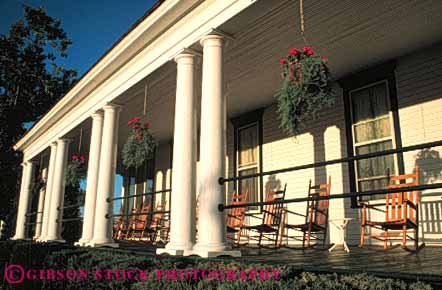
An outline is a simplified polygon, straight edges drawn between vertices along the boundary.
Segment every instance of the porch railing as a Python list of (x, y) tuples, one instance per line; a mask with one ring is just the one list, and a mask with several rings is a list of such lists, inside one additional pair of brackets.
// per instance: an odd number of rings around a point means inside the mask
[[(117, 200), (126, 200), (138, 197), (145, 196), (155, 196), (159, 194), (168, 193), (168, 197), (169, 203), (168, 207), (170, 210), (171, 193), (171, 189), (165, 189), (167, 190), (162, 190), (150, 192), (136, 194), (118, 197), (113, 198), (109, 198), (108, 197), (107, 202), (109, 202)], [(129, 213), (118, 214), (106, 215), (106, 218), (110, 218), (127, 217), (133, 216), (146, 215), (151, 216), (160, 213), (169, 214), (171, 210), (158, 211), (154, 211), (154, 202), (151, 202), (149, 212), (145, 212)]]
[[(346, 163), (349, 164), (355, 161), (394, 154), (396, 154), (439, 146), (442, 146), (442, 140), (430, 142), (394, 149), (390, 149), (371, 153), (325, 161), (290, 167), (258, 173), (240, 176), (230, 177), (226, 178), (220, 177), (218, 183), (222, 185), (229, 182), (235, 182), (241, 180), (278, 174), (325, 166), (329, 165)], [(230, 205), (220, 204), (218, 206), (219, 211), (223, 211), (227, 209), (258, 206), (277, 204), (284, 204), (300, 202), (323, 200), (342, 198), (353, 198), (398, 192), (398, 188), (394, 189), (383, 189), (343, 193), (326, 196), (319, 196), (278, 200), (271, 202), (257, 202), (237, 204)], [(442, 188), (442, 183), (434, 183), (432, 184), (427, 184), (400, 188), (401, 192), (433, 189)]]

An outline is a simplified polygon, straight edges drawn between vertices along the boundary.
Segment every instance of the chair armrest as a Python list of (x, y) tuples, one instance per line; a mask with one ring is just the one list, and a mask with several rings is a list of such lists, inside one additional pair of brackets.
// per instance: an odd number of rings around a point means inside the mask
[(363, 207), (364, 208), (372, 209), (378, 211), (386, 213), (385, 212), (387, 211), (377, 208), (376, 207), (366, 203), (360, 203)]
[(287, 213), (296, 215), (304, 217), (306, 216), (303, 214), (302, 214), (288, 210), (289, 209), (283, 209), (283, 211)]
[(258, 219), (262, 219), (262, 217), (258, 216), (257, 215), (257, 214), (250, 213), (246, 213), (245, 216), (248, 217), (257, 218)]
[(417, 205), (411, 201), (409, 200), (404, 201), (406, 202), (406, 204), (415, 210), (417, 209)]

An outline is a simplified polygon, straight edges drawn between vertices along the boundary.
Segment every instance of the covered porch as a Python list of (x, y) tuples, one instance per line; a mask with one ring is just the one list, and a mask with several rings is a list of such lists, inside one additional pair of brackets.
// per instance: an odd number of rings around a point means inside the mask
[[(233, 192), (249, 191), (249, 202), (263, 202), (268, 191), (281, 190), (287, 183), (286, 198), (303, 198), (310, 180), (317, 184), (325, 184), (330, 176), (332, 194), (363, 191), (363, 176), (357, 176), (358, 165), (338, 164), (307, 168), (296, 173), (289, 172), (252, 178), (250, 182), (230, 182), (225, 185), (219, 184), (219, 177), (233, 177), (358, 155), (357, 151), (362, 145), (354, 140), (356, 122), (351, 121), (352, 113), (351, 93), (380, 83), (385, 84), (391, 130), (381, 142), (391, 142), (391, 149), (442, 140), (442, 129), (437, 116), (441, 113), (440, 76), (442, 71), (441, 38), (442, 33), (441, 6), (433, 1), (402, 1), (370, 3), (364, 1), (315, 3), (305, 2), (306, 44), (300, 33), (299, 2), (266, 0), (247, 4), (243, 1), (228, 1), (224, 4), (205, 4), (180, 20), (181, 29), (200, 27), (196, 23), (184, 24), (192, 17), (198, 19), (210, 16), (213, 21), (179, 43), (173, 45), (157, 59), (147, 54), (161, 50), (160, 44), (148, 44), (143, 59), (139, 53), (126, 61), (127, 66), (115, 63), (108, 79), (103, 78), (96, 86), (89, 84), (89, 93), (68, 111), (63, 113), (59, 107), (59, 118), (49, 116), (45, 120), (48, 132), (18, 145), (25, 151), (25, 162), (17, 225), (16, 239), (28, 238), (26, 213), (36, 212), (34, 238), (40, 242), (63, 241), (61, 225), (69, 228), (69, 219), (78, 217), (63, 217), (64, 199), (64, 171), (73, 154), (83, 153), (87, 156), (88, 166), (82, 214), (82, 231), (77, 246), (133, 247), (162, 254), (213, 256), (241, 256), (251, 260), (285, 261), (304, 267), (318, 267), (318, 263), (326, 260), (324, 271), (365, 267), (381, 271), (395, 263), (398, 272), (441, 276), (432, 257), (439, 248), (427, 247), (416, 256), (407, 256), (396, 251), (375, 253), (367, 249), (351, 248), (350, 253), (321, 251), (304, 253), (282, 249), (276, 252), (242, 247), (234, 248), (226, 241), (225, 216), (218, 209), (219, 204), (231, 204)], [(329, 67), (338, 82), (336, 104), (320, 114), (320, 118), (307, 124), (297, 136), (288, 136), (280, 130), (274, 95), (281, 83), (279, 60), (292, 47), (301, 47), (308, 44), (318, 53), (330, 58)], [(128, 220), (135, 207), (140, 218), (140, 209), (146, 202), (150, 205), (148, 216), (155, 217), (157, 204), (165, 206), (162, 215), (168, 235), (154, 239), (155, 245), (143, 247), (149, 239), (134, 238), (138, 242), (120, 240), (112, 233), (114, 223), (121, 215)], [(151, 131), (158, 143), (154, 158), (137, 170), (124, 168), (120, 152), (131, 129), (126, 122), (136, 116), (150, 124)], [(399, 155), (391, 160), (396, 174), (411, 173), (418, 163), (422, 171), (421, 184), (440, 183), (442, 169), (439, 146)], [(428, 244), (441, 244), (440, 189), (422, 191), (421, 210), (421, 238)], [(350, 246), (358, 244), (360, 237), (360, 211), (354, 198), (330, 200), (330, 219), (352, 218), (345, 233)], [(47, 176), (47, 185), (31, 210), (29, 186), (37, 170)], [(331, 227), (327, 235), (327, 244), (340, 243), (340, 232)], [(120, 194), (115, 194), (115, 175), (123, 176)], [(288, 205), (291, 211), (305, 211), (305, 202)], [(219, 14), (208, 15), (204, 8), (230, 12), (229, 17)], [(250, 213), (262, 214), (262, 206), (249, 208)], [(162, 36), (171, 39), (184, 32), (176, 30), (174, 34)], [(231, 12), (227, 2), (238, 6)], [(251, 162), (240, 163), (245, 156)], [(424, 267), (417, 266), (423, 257)]]

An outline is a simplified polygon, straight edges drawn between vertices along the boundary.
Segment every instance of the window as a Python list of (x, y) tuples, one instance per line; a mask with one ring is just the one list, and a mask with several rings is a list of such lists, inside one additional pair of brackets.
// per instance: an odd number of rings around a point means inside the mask
[[(262, 114), (263, 110), (257, 110), (240, 117), (232, 120), (235, 129), (235, 157), (234, 168), (236, 176), (243, 176), (258, 173), (262, 171), (262, 132)], [(262, 200), (262, 177), (242, 179), (235, 183), (235, 188), (237, 192), (242, 193), (248, 192), (248, 202), (258, 202)], [(249, 210), (257, 210), (259, 207), (250, 207)]]
[[(388, 94), (388, 84), (386, 80), (360, 89), (350, 91), (352, 122), (353, 144), (355, 155), (367, 154), (394, 148), (394, 130)], [(394, 155), (389, 155), (356, 161), (356, 175), (357, 189), (360, 191), (365, 191), (385, 188), (388, 182), (388, 175), (394, 175), (397, 171), (396, 164)]]
[[(237, 176), (241, 176), (253, 174), (259, 172), (259, 160), (258, 156), (259, 152), (259, 144), (258, 123), (255, 123), (238, 129), (237, 166)], [(256, 178), (243, 179), (238, 182), (238, 192), (241, 193), (248, 191), (249, 202), (256, 202), (260, 200), (259, 195), (259, 178), (255, 177)]]
[[(348, 156), (354, 156), (387, 150), (402, 147), (399, 120), (394, 71), (396, 66), (395, 61), (391, 61), (341, 79), (339, 83), (343, 89), (344, 103), (344, 110), (346, 122), (347, 152)], [(350, 191), (365, 191), (385, 188), (388, 181), (388, 175), (403, 174), (403, 154), (393, 154), (389, 155), (356, 161), (349, 164)], [(359, 198), (359, 200), (376, 199), (385, 195)], [(352, 207), (358, 207), (357, 198), (352, 198)]]

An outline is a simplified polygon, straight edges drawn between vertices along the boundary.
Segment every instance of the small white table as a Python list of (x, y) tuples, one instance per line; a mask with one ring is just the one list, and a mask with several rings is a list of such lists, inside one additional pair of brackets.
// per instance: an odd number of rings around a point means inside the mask
[[(340, 218), (338, 219), (330, 219), (329, 222), (335, 226), (340, 232), (342, 239), (342, 243), (346, 252), (349, 253), (350, 251), (347, 244), (345, 240), (345, 229), (347, 225), (350, 220), (353, 220), (353, 218)], [(335, 243), (329, 250), (330, 253), (338, 244)]]

